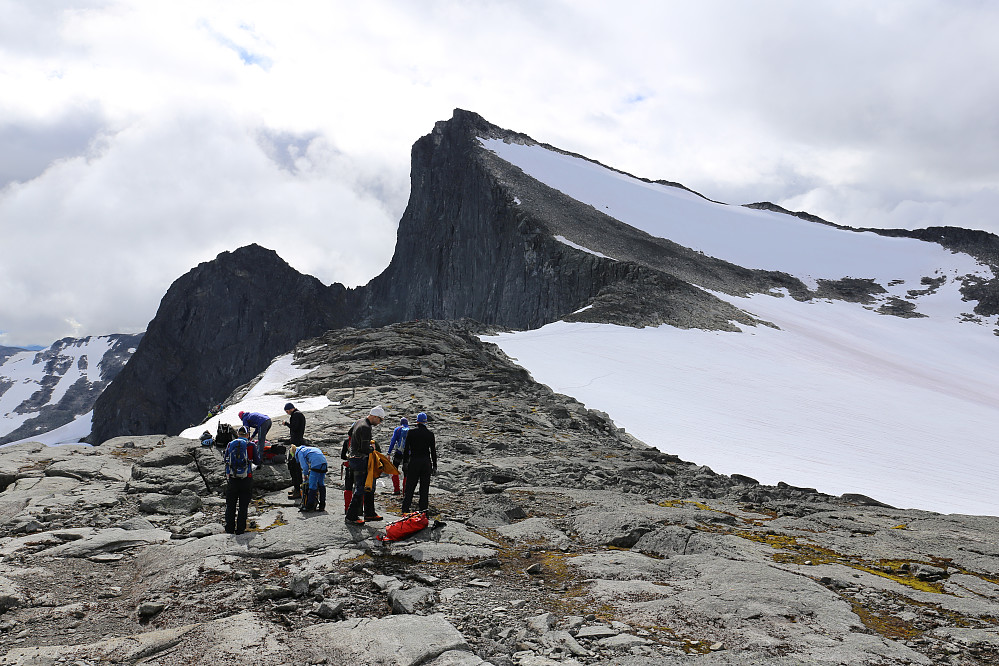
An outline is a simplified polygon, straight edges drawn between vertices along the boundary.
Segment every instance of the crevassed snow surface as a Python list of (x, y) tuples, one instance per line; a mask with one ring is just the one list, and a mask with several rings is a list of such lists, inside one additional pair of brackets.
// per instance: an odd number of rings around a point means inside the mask
[(920, 278), (944, 274), (950, 278), (970, 274), (991, 275), (991, 271), (967, 255), (949, 252), (938, 245), (912, 239), (889, 238), (868, 232), (858, 233), (807, 221), (789, 215), (715, 203), (680, 188), (645, 182), (580, 158), (569, 156), (535, 145), (510, 144), (498, 139), (479, 139), (485, 147), (530, 176), (633, 227), (744, 267), (788, 272), (814, 288), (817, 279), (872, 278), (887, 287), (887, 281), (904, 280), (890, 291), (901, 296), (908, 289), (920, 289)]
[(736, 333), (683, 330), (670, 327), (635, 329), (605, 324), (555, 323), (536, 330), (489, 337), (544, 384), (609, 414), (617, 424), (649, 444), (725, 474), (742, 473), (769, 485), (782, 481), (832, 494), (861, 493), (895, 506), (953, 513), (999, 515), (995, 488), (999, 473), (995, 428), (999, 420), (999, 376), (995, 371), (995, 338), (983, 327), (929, 319), (904, 319), (876, 315), (853, 303), (818, 301), (800, 303), (788, 298), (758, 295), (731, 302), (779, 325), (781, 330), (761, 326)]
[(284, 405), (290, 401), (302, 412), (319, 410), (334, 403), (324, 396), (308, 397), (295, 397), (293, 391), (284, 387), (288, 382), (308, 374), (312, 369), (296, 367), (293, 363), (293, 353), (275, 358), (257, 383), (241, 401), (224, 409), (222, 413), (210, 419), (206, 423), (191, 427), (181, 432), (179, 436), (196, 439), (206, 430), (214, 435), (220, 422), (226, 422), (238, 427), (241, 423), (238, 415), (240, 411), (263, 413), (271, 417), (274, 423), (269, 434), (273, 439), (288, 431), (275, 430), (281, 418), (285, 416)]

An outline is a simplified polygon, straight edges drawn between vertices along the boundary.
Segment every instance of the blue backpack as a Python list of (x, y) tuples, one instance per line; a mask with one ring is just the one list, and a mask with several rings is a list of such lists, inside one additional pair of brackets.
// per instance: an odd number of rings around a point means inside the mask
[(401, 430), (399, 432), (400, 436), (392, 451), (393, 455), (403, 455), (406, 447), (407, 438), (410, 428), (409, 426), (400, 426)]
[(243, 438), (237, 438), (228, 443), (224, 452), (223, 457), (226, 464), (226, 471), (227, 475), (239, 478), (245, 478), (249, 476), (252, 470), (247, 448), (248, 444), (247, 440)]

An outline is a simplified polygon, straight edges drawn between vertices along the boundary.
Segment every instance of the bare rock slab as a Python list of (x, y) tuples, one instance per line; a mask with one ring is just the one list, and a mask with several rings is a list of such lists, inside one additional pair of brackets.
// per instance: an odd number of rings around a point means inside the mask
[[(341, 622), (313, 625), (296, 632), (293, 639), (297, 646), (294, 653), (298, 659), (315, 662), (324, 659), (331, 663), (383, 664), (387, 666), (414, 666), (430, 663), (449, 652), (462, 652), (471, 655), (466, 639), (441, 613), (427, 616), (401, 615), (382, 618), (353, 619)], [(463, 664), (453, 660), (457, 655), (450, 655), (451, 663)]]

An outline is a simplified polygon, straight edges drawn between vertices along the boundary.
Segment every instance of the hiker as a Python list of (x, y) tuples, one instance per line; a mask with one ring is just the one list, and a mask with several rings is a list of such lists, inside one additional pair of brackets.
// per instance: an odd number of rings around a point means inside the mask
[[(366, 522), (381, 521), (383, 517), (376, 513), (374, 503), (374, 487), (369, 491), (365, 489), (368, 475), (369, 457), (374, 450), (374, 441), (372, 437), (372, 427), (380, 425), (385, 416), (385, 410), (379, 405), (372, 408), (368, 416), (355, 422), (352, 427), (348, 450), (348, 465), (353, 476), (352, 497), (345, 516), (345, 523), (355, 525), (362, 525)], [(359, 517), (363, 506), (364, 519)]]
[(403, 466), (405, 477), (405, 490), (401, 510), (403, 514), (407, 513), (411, 506), (417, 483), (420, 487), (419, 502), (418, 506), (420, 511), (427, 511), (429, 507), (429, 490), (431, 475), (437, 473), (437, 453), (434, 433), (427, 428), (428, 415), (421, 411), (417, 417), (417, 423), (416, 428), (410, 429), (403, 455)]
[[(408, 419), (402, 416), (400, 425), (395, 428), (391, 439), (387, 454), (391, 457), (393, 465), (397, 468), (400, 468), (406, 443), (406, 439), (409, 429)], [(400, 479), (398, 474), (394, 474), (392, 479), (394, 490), (393, 495), (400, 495)]]
[(304, 445), (305, 418), (303, 413), (295, 408), (289, 401), (284, 408), (285, 413), (289, 415), (290, 419), (281, 423), (289, 428), (289, 445), (287, 453), (287, 464), (293, 487), (288, 495), (288, 499), (302, 499), (302, 484), (299, 480), (303, 478), (303, 471), (296, 456), (297, 447)]
[(342, 461), (341, 472), (343, 481), (344, 512), (346, 515), (352, 499), (354, 484), (354, 477), (353, 472), (349, 465), (349, 453), (350, 445), (353, 434), (353, 423), (342, 445), (340, 455)]
[(222, 411), (222, 403), (209, 406), (207, 414), (203, 419), (201, 423), (203, 424), (218, 414)]
[(224, 529), (226, 533), (239, 535), (245, 533), (248, 507), (252, 492), (252, 475), (253, 467), (251, 463), (255, 455), (255, 446), (247, 440), (248, 431), (246, 427), (240, 427), (237, 432), (237, 438), (228, 443), (223, 455), (227, 480), (225, 520)]
[(303, 444), (297, 447), (296, 455), (303, 480), (303, 490), (307, 489), (306, 496), (299, 511), (325, 511), (326, 497), (325, 476), (328, 470), (327, 458), (318, 447)]
[(240, 411), (238, 415), (245, 428), (248, 430), (253, 427), (253, 438), (257, 440), (256, 452), (254, 460), (255, 464), (260, 465), (264, 447), (266, 435), (272, 424), (271, 418), (264, 414), (253, 412)]

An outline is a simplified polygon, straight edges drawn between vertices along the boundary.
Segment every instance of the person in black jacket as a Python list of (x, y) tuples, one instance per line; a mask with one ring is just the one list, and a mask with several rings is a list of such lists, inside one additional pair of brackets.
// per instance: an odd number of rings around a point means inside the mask
[(289, 428), (289, 444), (287, 454), (287, 465), (293, 484), (292, 490), (288, 495), (288, 499), (302, 499), (302, 471), (295, 454), (297, 447), (304, 445), (305, 418), (303, 413), (295, 408), (292, 403), (287, 403), (284, 408), (290, 419), (281, 423)]
[[(371, 408), (368, 416), (355, 422), (351, 429), (351, 437), (348, 445), (347, 460), (350, 470), (353, 474), (353, 487), (351, 500), (346, 511), (345, 522), (350, 525), (363, 525), (367, 522), (381, 521), (383, 517), (376, 513), (374, 503), (374, 492), (365, 490), (365, 484), (368, 472), (368, 461), (369, 455), (375, 447), (371, 429), (381, 423), (386, 414), (381, 405)], [(363, 509), (364, 519), (359, 517)]]
[(428, 417), (426, 413), (422, 412), (417, 415), (417, 425), (409, 431), (403, 457), (403, 464), (405, 480), (405, 488), (401, 510), (403, 514), (409, 512), (418, 482), (420, 489), (419, 502), (418, 507), (421, 512), (429, 509), (429, 490), (431, 475), (437, 472), (437, 453), (434, 433), (427, 428)]

